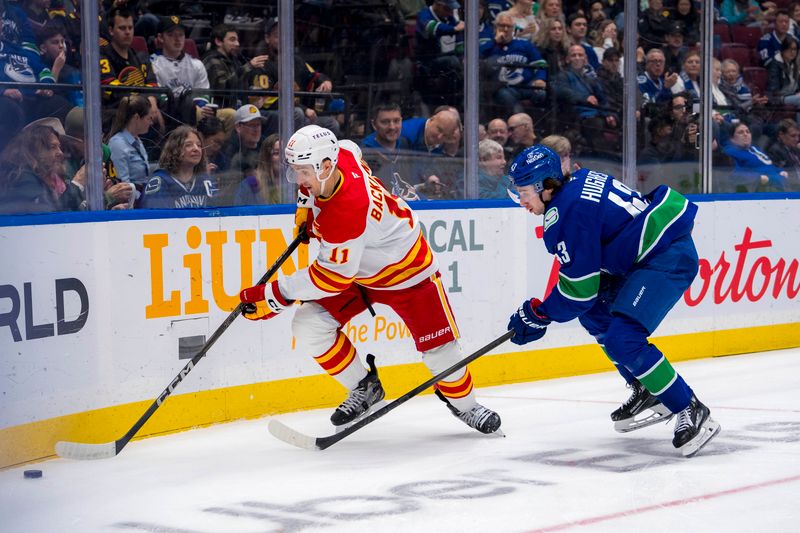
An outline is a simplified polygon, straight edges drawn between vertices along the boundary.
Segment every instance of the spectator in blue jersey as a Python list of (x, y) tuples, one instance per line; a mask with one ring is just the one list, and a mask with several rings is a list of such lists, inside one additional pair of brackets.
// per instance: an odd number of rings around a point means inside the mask
[(558, 100), (566, 105), (571, 119), (577, 119), (583, 137), (592, 152), (597, 155), (600, 151), (616, 151), (616, 147), (603, 145), (603, 131), (616, 129), (618, 121), (614, 113), (608, 109), (608, 104), (604, 90), (595, 70), (588, 65), (584, 47), (578, 44), (573, 44), (569, 50), (569, 67), (558, 75), (554, 83), (554, 89)]
[(485, 43), (491, 42), (494, 36), (494, 27), (493, 25), (494, 15), (490, 13), (487, 7), (487, 0), (480, 0), (479, 5), (479, 25), (478, 29), (479, 37), (479, 47)]
[(498, 199), (507, 198), (507, 192), (508, 184), (506, 172), (505, 173), (506, 163), (505, 154), (502, 146), (494, 140), (489, 139), (485, 139), (479, 142), (478, 149), (479, 163), (478, 161), (479, 172), (478, 176), (479, 198), (484, 199)]
[(448, 109), (443, 109), (427, 119), (423, 118), (415, 118), (407, 119), (402, 122), (401, 134), (409, 143), (409, 148), (414, 151), (436, 154), (442, 154), (444, 141), (455, 136), (460, 123), (459, 116)]
[[(38, 33), (39, 49), (41, 53), (41, 58), (46, 67), (50, 69), (52, 77), (57, 83), (68, 84), (81, 84), (81, 71), (70, 64), (67, 57), (66, 32), (64, 26), (56, 22), (48, 22)], [(84, 107), (83, 93), (81, 89), (62, 91), (56, 91), (56, 94), (60, 94), (67, 98), (72, 106)]]
[(796, 41), (795, 37), (790, 33), (790, 18), (787, 10), (782, 9), (777, 12), (775, 21), (774, 30), (763, 35), (758, 43), (757, 48), (759, 59), (761, 66), (766, 67), (780, 54), (782, 43), (788, 38)]
[(27, 15), (17, 4), (4, 0), (0, 0), (0, 41), (8, 42), (22, 49), (27, 51), (32, 55), (38, 55), (38, 50), (35, 35)]
[(374, 108), (374, 115), (371, 121), (374, 132), (362, 140), (362, 156), (368, 164), (374, 175), (378, 176), (388, 187), (398, 190), (404, 188), (403, 183), (413, 179), (412, 162), (408, 156), (410, 145), (409, 140), (401, 135), (403, 121), (401, 107), (396, 103), (382, 103)]
[(671, 309), (683, 296), (698, 272), (698, 256), (691, 234), (698, 207), (664, 184), (645, 195), (632, 190), (611, 176), (584, 168), (564, 176), (560, 158), (553, 150), (537, 145), (519, 154), (512, 164), (510, 174), (520, 205), (535, 216), (544, 215), (544, 245), (560, 262), (558, 283), (542, 301), (537, 298), (528, 299), (511, 315), (507, 328), (514, 332), (512, 343), (523, 345), (541, 339), (552, 322), (567, 322), (578, 318), (582, 326), (597, 340), (632, 390), (632, 397), (610, 415), (616, 430), (622, 432), (633, 431), (677, 416), (672, 443), (686, 457), (693, 456), (720, 431), (720, 427), (710, 416), (710, 409), (703, 404), (658, 348), (648, 340)]
[(727, 183), (720, 183), (720, 192), (756, 192), (785, 191), (787, 172), (775, 166), (769, 156), (752, 144), (752, 135), (748, 125), (742, 122), (735, 126), (728, 141), (723, 143), (723, 153), (732, 159), (734, 168)]
[(645, 59), (645, 68), (643, 73), (637, 77), (637, 81), (644, 106), (663, 104), (671, 100), (672, 95), (671, 91), (671, 87), (677, 83), (678, 75), (677, 73), (664, 74), (665, 70), (665, 55), (660, 49), (654, 48), (647, 52)]
[(594, 70), (599, 69), (600, 63), (596, 53), (591, 44), (587, 42), (588, 21), (585, 15), (580, 11), (569, 16), (567, 20), (567, 31), (574, 44), (580, 45), (584, 50), (589, 64)]
[(417, 66), (416, 79), (424, 99), (438, 103), (449, 101), (462, 90), (463, 70), (461, 59), (463, 52), (463, 32), (466, 24), (459, 19), (458, 12), (460, 5), (456, 0), (434, 0), (432, 4), (418, 13), (416, 25), (416, 54)]
[(480, 55), (491, 81), (486, 82), (492, 89), (493, 100), (502, 110), (504, 116), (523, 111), (522, 101), (527, 100), (533, 105), (543, 105), (547, 96), (546, 90), (547, 66), (537, 48), (528, 40), (514, 37), (514, 25), (513, 18), (509, 12), (501, 12), (494, 21), (495, 31), (493, 40), (480, 46)]
[(216, 192), (216, 184), (207, 172), (207, 164), (201, 136), (197, 130), (188, 126), (181, 126), (172, 131), (167, 138), (159, 160), (160, 167), (155, 172), (145, 188), (141, 204), (141, 208), (199, 208), (209, 206)]

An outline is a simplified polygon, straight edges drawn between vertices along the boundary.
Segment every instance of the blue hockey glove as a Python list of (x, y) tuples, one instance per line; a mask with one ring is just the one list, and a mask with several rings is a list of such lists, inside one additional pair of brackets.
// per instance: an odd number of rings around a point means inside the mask
[(552, 321), (544, 315), (537, 313), (537, 308), (543, 303), (539, 300), (535, 298), (524, 302), (515, 313), (511, 315), (507, 329), (514, 331), (514, 336), (510, 339), (514, 344), (521, 345), (538, 340), (543, 337), (546, 332), (547, 327)]

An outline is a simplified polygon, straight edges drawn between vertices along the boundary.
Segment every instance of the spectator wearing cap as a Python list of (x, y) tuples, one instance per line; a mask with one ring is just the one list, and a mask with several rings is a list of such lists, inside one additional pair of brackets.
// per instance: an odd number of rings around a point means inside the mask
[(213, 116), (214, 110), (208, 104), (208, 94), (203, 90), (210, 88), (207, 74), (202, 62), (185, 53), (185, 27), (177, 15), (161, 17), (158, 27), (158, 36), (162, 44), (161, 54), (152, 54), (150, 58), (158, 85), (170, 89), (173, 95), (172, 106), (168, 114), (177, 117), (180, 122), (194, 124), (197, 116)]
[(460, 20), (458, 11), (460, 4), (453, 0), (435, 0), (430, 6), (418, 11), (416, 25), (416, 40), (417, 80), (424, 98), (438, 104), (451, 100), (462, 91), (463, 75), (461, 60), (463, 53), (463, 34), (466, 24)]
[(679, 22), (672, 22), (665, 36), (665, 45), (661, 48), (665, 57), (665, 69), (669, 72), (680, 72), (686, 54), (688, 50), (684, 43), (684, 38), (683, 25)]
[[(76, 175), (85, 162), (84, 121), (84, 113), (83, 108), (75, 107), (67, 115), (64, 125), (64, 133), (61, 137), (63, 150), (65, 154), (65, 175), (69, 178)], [(139, 194), (135, 187), (130, 183), (123, 182), (118, 175), (111, 157), (111, 151), (108, 145), (102, 143), (102, 167), (105, 209), (128, 209), (132, 207), (134, 199), (138, 198)]]
[(788, 11), (784, 9), (780, 9), (777, 13), (773, 31), (765, 34), (761, 38), (758, 43), (757, 48), (759, 59), (761, 66), (767, 68), (772, 61), (775, 60), (776, 55), (780, 55), (781, 45), (786, 38), (792, 39), (796, 41), (795, 37), (789, 32), (791, 23)]
[(622, 57), (619, 50), (615, 48), (609, 48), (604, 50), (602, 57), (601, 66), (597, 73), (597, 77), (606, 95), (607, 101), (607, 106), (620, 117), (622, 116), (624, 83), (621, 72), (621, 65)]
[(243, 98), (241, 93), (237, 92), (242, 90), (246, 79), (248, 78), (253, 69), (262, 68), (268, 59), (268, 55), (258, 55), (248, 61), (244, 59), (240, 52), (239, 37), (235, 27), (224, 23), (214, 27), (212, 31), (212, 38), (214, 49), (204, 56), (203, 61), (208, 77), (210, 86), (212, 90), (227, 91), (223, 94), (213, 96), (213, 102), (223, 107), (236, 108), (241, 106)]
[[(264, 37), (268, 59), (263, 66), (252, 70), (245, 79), (245, 85), (251, 89), (268, 90), (277, 90), (280, 55), (280, 33), (278, 19), (272, 18), (266, 21)], [(331, 130), (338, 137), (340, 133), (340, 125), (334, 117), (317, 114), (327, 111), (333, 112), (331, 106), (334, 102), (330, 98), (320, 99), (305, 97), (299, 99), (294, 111), (295, 127), (300, 127), (311, 124), (316, 124)], [(294, 53), (294, 80), (297, 90), (305, 92), (330, 93), (334, 86), (328, 76), (313, 68), (300, 54)], [(278, 131), (278, 96), (259, 96), (250, 99), (253, 104), (260, 108), (267, 119), (266, 130), (270, 134)]]
[(254, 174), (258, 166), (260, 145), (263, 139), (263, 126), (265, 119), (254, 104), (244, 104), (237, 109), (234, 116), (234, 133), (223, 148), (225, 157), (230, 163), (227, 171), (218, 173), (220, 192), (218, 205), (231, 205), (235, 194), (242, 180), (249, 176)]

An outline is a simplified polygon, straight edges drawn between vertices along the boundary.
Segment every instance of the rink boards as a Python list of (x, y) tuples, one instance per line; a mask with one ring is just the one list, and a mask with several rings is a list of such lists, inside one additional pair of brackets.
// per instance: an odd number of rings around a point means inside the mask
[[(0, 227), (4, 253), (0, 262), (0, 439), (0, 468), (53, 455), (54, 441), (106, 442), (120, 437), (147, 408), (238, 303), (238, 291), (260, 277), (292, 239), (292, 215), (285, 206), (260, 209), (189, 212), (141, 212), (97, 218), (88, 214), (84, 222), (67, 224), (56, 215), (11, 219), (14, 225)], [(799, 199), (749, 197), (745, 199), (702, 198), (694, 232), (701, 261), (697, 280), (655, 334), (656, 341), (673, 361), (800, 346)], [(501, 201), (422, 204), (417, 210), (430, 244), (438, 256), (442, 278), (459, 324), (464, 350), (469, 353), (503, 333), (509, 316), (525, 298), (544, 295), (556, 276), (556, 261), (547, 254), (535, 228), (542, 220)], [(344, 391), (307, 356), (294, 349), (290, 311), (263, 324), (237, 319), (139, 433), (139, 437), (236, 419), (339, 404)], [(521, 349), (508, 342), (471, 366), (477, 386), (527, 381), (611, 370), (611, 364), (576, 322), (552, 326), (541, 341)], [(377, 317), (364, 313), (344, 327), (361, 354), (375, 353), (389, 397), (402, 394), (427, 378), (407, 329), (390, 309), (376, 305)], [(308, 265), (317, 250), (303, 247), (280, 269), (284, 276)]]

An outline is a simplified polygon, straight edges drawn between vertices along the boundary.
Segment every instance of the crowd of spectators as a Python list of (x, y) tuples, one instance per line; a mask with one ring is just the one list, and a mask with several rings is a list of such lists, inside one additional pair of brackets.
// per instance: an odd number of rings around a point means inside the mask
[[(458, 0), (359, 0), (342, 7), (331, 1), (297, 1), (295, 17), (294, 90), (300, 93), (292, 104), (295, 125), (319, 124), (360, 143), (365, 160), (392, 191), (412, 200), (464, 198), (464, 108), (479, 104), (479, 197), (503, 198), (506, 169), (515, 155), (544, 135), (567, 140), (571, 157), (620, 163), (622, 150), (624, 3), (618, 0), (479, 0), (480, 102), (463, 102), (465, 13)], [(229, 206), (279, 202), (282, 197), (278, 102), (280, 43), (277, 3), (100, 0), (100, 51), (106, 208)], [(715, 19), (713, 80), (713, 143), (717, 191), (800, 190), (800, 152), (797, 141), (800, 100), (800, 2), (719, 0), (710, 4), (688, 0), (643, 1), (638, 20), (637, 64), (639, 152), (643, 179), (657, 179), (691, 192), (699, 192), (690, 176), (699, 163), (702, 54), (699, 40), (702, 8), (713, 6)], [(83, 209), (86, 178), (82, 150), (83, 92), (63, 84), (81, 84), (80, 8), (71, 0), (0, 0), (0, 209), (1, 213)], [(751, 44), (741, 44), (732, 35), (747, 35)]]

